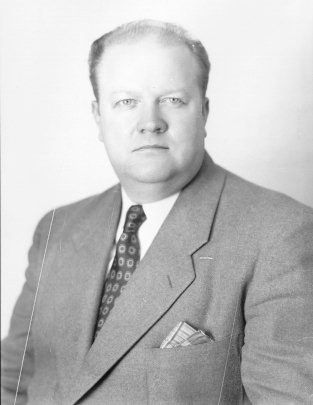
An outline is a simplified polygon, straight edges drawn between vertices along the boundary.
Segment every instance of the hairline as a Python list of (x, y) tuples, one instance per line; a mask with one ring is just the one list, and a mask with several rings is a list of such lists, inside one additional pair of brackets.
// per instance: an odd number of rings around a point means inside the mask
[[(115, 42), (107, 45), (105, 50), (102, 54), (101, 57), (95, 67), (95, 78), (98, 84), (98, 69), (105, 57), (106, 52), (111, 48), (126, 45), (130, 45), (139, 43), (150, 37), (156, 39), (155, 43), (162, 45), (166, 48), (175, 48), (182, 47), (188, 51), (192, 57), (195, 63), (197, 71), (197, 80), (201, 93), (205, 96), (203, 88), (202, 79), (202, 72), (196, 57), (184, 43), (166, 43), (164, 39), (156, 36), (152, 34), (148, 34), (141, 37), (130, 39), (123, 41)], [(97, 102), (99, 98), (99, 94), (97, 94)], [(97, 88), (98, 90), (98, 85)]]
[(89, 55), (89, 69), (90, 79), (97, 102), (99, 98), (97, 70), (106, 52), (111, 47), (126, 44), (137, 43), (147, 38), (152, 37), (158, 42), (166, 47), (177, 46), (182, 46), (189, 50), (197, 66), (197, 71), (198, 81), (201, 93), (205, 98), (210, 68), (210, 62), (206, 50), (200, 41), (194, 38), (185, 30), (181, 27), (177, 25), (160, 21), (152, 20), (139, 20), (124, 24), (105, 34), (93, 42)]

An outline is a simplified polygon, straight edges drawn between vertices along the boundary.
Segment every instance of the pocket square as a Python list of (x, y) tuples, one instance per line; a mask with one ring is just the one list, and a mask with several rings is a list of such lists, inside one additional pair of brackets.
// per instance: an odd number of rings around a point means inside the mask
[(185, 322), (180, 322), (175, 327), (163, 341), (160, 347), (161, 349), (165, 348), (169, 348), (180, 347), (191, 345), (196, 345), (201, 343), (205, 343), (214, 340), (201, 330), (197, 330)]

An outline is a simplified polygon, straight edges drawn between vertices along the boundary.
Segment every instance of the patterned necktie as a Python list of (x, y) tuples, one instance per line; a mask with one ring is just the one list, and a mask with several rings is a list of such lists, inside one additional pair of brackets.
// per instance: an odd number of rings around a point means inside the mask
[(136, 268), (136, 266), (140, 259), (140, 246), (137, 233), (140, 226), (147, 219), (141, 205), (132, 205), (127, 212), (123, 231), (116, 246), (116, 251), (109, 275), (105, 283), (95, 331), (95, 339), (114, 305), (115, 301), (125, 288), (128, 281)]

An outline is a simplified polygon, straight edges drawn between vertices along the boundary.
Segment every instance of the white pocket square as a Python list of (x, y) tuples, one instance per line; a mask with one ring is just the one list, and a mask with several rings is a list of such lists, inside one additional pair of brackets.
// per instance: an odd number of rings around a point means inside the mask
[(180, 322), (175, 327), (163, 341), (160, 347), (161, 349), (166, 348), (183, 347), (181, 346), (195, 345), (208, 342), (214, 340), (201, 330), (197, 330), (185, 322)]

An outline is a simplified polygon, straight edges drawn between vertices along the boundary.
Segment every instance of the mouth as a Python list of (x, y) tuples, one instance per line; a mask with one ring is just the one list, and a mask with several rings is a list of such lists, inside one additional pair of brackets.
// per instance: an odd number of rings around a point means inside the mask
[(167, 147), (162, 145), (154, 144), (152, 145), (144, 145), (134, 149), (133, 148), (133, 152), (139, 151), (150, 150), (154, 149), (165, 150), (170, 149)]

